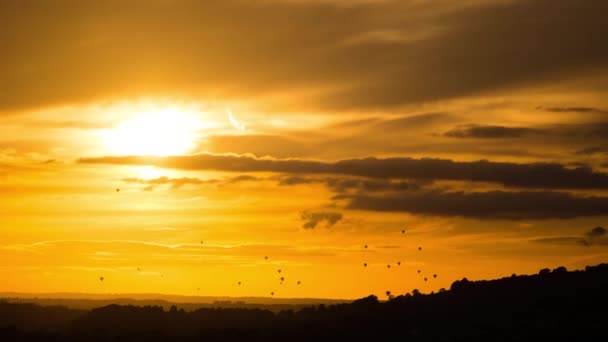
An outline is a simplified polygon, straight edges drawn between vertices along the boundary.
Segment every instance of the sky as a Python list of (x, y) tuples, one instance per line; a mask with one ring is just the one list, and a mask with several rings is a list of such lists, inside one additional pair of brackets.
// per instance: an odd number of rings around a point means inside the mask
[(357, 298), (373, 294), (438, 291), (460, 278), (483, 279), (534, 273), (543, 267), (576, 269), (608, 261), (608, 84), (607, 1), (499, 0), (430, 1), (410, 0), (284, 0), (0, 1), (0, 252), (0, 291), (36, 292), (155, 293), (194, 295)]

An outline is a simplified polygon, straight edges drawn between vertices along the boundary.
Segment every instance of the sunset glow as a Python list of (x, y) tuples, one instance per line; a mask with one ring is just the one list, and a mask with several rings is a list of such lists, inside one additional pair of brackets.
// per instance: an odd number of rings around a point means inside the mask
[(164, 109), (151, 110), (120, 123), (117, 127), (103, 132), (104, 142), (108, 153), (120, 155), (150, 155), (161, 156), (185, 154), (191, 152), (200, 136), (200, 130), (203, 126), (195, 114), (182, 112), (177, 108), (168, 108)]

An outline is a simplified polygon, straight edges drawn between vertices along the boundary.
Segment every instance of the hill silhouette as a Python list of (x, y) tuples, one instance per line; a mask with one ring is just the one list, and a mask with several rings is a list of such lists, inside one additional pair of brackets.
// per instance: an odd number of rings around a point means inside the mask
[(30, 303), (42, 306), (61, 306), (83, 310), (88, 310), (113, 304), (140, 306), (159, 306), (167, 310), (174, 305), (187, 311), (191, 311), (202, 308), (254, 308), (265, 309), (275, 312), (286, 310), (296, 310), (313, 305), (323, 304), (327, 305), (352, 302), (352, 300), (346, 300), (314, 298), (276, 298), (254, 297), (218, 297), (196, 296), (170, 296), (159, 294), (109, 294), (105, 295), (93, 294), (56, 293), (42, 294), (34, 294), (6, 292), (0, 294), (0, 298), (13, 303)]
[(606, 340), (608, 333), (605, 323), (608, 316), (608, 263), (570, 272), (562, 267), (553, 270), (545, 269), (534, 275), (522, 275), (487, 281), (470, 281), (465, 278), (454, 282), (450, 289), (430, 294), (422, 294), (417, 290), (382, 301), (373, 295), (350, 303), (330, 305), (323, 304), (299, 309), (276, 312), (258, 308), (204, 308), (188, 311), (173, 306), (167, 310), (160, 306), (109, 305), (87, 311), (54, 306), (50, 307), (4, 301), (0, 303), (0, 340), (38, 341), (42, 340), (73, 341), (183, 341), (304, 340), (331, 338), (339, 340), (362, 340), (377, 341), (397, 338), (409, 341), (505, 341)]

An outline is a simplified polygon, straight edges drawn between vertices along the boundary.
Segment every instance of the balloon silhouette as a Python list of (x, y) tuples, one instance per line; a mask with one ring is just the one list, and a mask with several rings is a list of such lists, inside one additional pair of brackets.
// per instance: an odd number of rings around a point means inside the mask
[(392, 292), (387, 290), (386, 293), (387, 296), (390, 297), (391, 293)]
[(417, 270), (417, 273), (420, 274), (421, 272), (421, 270)]
[(268, 260), (268, 256), (263, 257), (266, 259), (264, 260)]
[(426, 276), (424, 279), (425, 283), (427, 280)]
[(104, 281), (104, 277), (102, 276), (99, 278), (102, 283)]
[(282, 277), (280, 279), (282, 283), (284, 281), (284, 277)]
[(274, 296), (274, 292), (269, 293), (272, 295), (270, 296)]
[(418, 250), (421, 251), (422, 249), (422, 247), (418, 247)]
[(238, 281), (238, 285), (240, 286), (241, 285), (241, 281)]
[(437, 278), (437, 274), (433, 274), (433, 278)]
[(367, 250), (368, 246), (367, 244), (363, 246), (365, 247), (363, 248), (366, 248)]
[(405, 232), (405, 230), (402, 230), (401, 233), (404, 234)]
[(120, 189), (118, 188), (116, 188), (116, 192), (120, 192)]
[(400, 260), (399, 262), (398, 260), (397, 265), (400, 266), (401, 264)]
[(390, 268), (392, 266), (389, 264), (388, 263), (387, 268)]
[(297, 281), (297, 285), (300, 285), (302, 283), (299, 281)]
[(281, 269), (278, 269), (278, 273), (281, 273), (282, 272)]
[(363, 266), (366, 267), (367, 267), (367, 263), (363, 263)]

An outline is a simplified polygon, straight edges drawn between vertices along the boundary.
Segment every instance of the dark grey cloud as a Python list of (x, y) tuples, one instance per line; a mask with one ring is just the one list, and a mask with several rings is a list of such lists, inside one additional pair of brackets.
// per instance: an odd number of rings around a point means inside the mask
[(386, 179), (374, 179), (351, 177), (316, 177), (294, 176), (280, 176), (275, 178), (278, 182), (278, 184), (286, 186), (308, 184), (324, 184), (330, 190), (337, 193), (343, 193), (352, 191), (359, 192), (389, 192), (411, 190), (418, 190), (432, 182), (426, 181), (406, 181)]
[(398, 181), (387, 179), (372, 179), (350, 178), (328, 178), (323, 181), (329, 189), (334, 192), (341, 193), (352, 191), (367, 193), (376, 192), (389, 192), (415, 190), (419, 190), (424, 186), (429, 184), (431, 182), (413, 181)]
[(188, 156), (158, 157), (112, 157), (80, 158), (79, 163), (98, 164), (144, 165), (187, 170), (215, 170), (235, 172), (273, 172), (304, 175), (317, 174), (328, 174), (358, 176), (372, 178), (408, 179), (423, 180), (449, 180), (499, 183), (507, 187), (560, 189), (608, 189), (608, 174), (594, 171), (586, 167), (570, 169), (558, 163), (535, 163), (521, 164), (505, 162), (493, 162), (484, 160), (471, 162), (462, 162), (443, 159), (385, 158), (348, 159), (335, 162), (326, 162), (296, 159), (257, 158), (250, 156), (199, 154)]
[(604, 227), (598, 226), (597, 226), (585, 234), (588, 237), (592, 239), (595, 238), (602, 237), (606, 236), (607, 232), (607, 231)]
[(592, 246), (596, 245), (601, 246), (608, 246), (608, 240), (607, 231), (604, 227), (598, 226), (585, 233), (581, 236), (577, 237), (572, 236), (540, 238), (532, 240), (533, 242), (542, 243), (564, 245), (573, 245), (573, 244), (585, 246)]
[(608, 60), (606, 6), (605, 0), (469, 1), (362, 1), (345, 5), (345, 1), (247, 1), (241, 0), (175, 1), (149, 0), (144, 7), (137, 2), (111, 1), (40, 1), (0, 1), (0, 40), (6, 48), (0, 57), (0, 71), (4, 81), (0, 86), (0, 109), (32, 107), (58, 103), (84, 101), (123, 95), (188, 95), (198, 98), (266, 95), (290, 89), (320, 89), (311, 101), (297, 100), (296, 106), (314, 106), (326, 109), (375, 109), (483, 93), (494, 90), (522, 86), (552, 84), (585, 76), (604, 77)]
[(226, 177), (224, 181), (227, 183), (236, 183), (252, 181), (264, 180), (265, 179), (249, 175), (239, 175), (241, 176), (230, 177)]
[(306, 184), (310, 184), (323, 182), (320, 180), (321, 179), (302, 176), (294, 176), (290, 175), (288, 176), (281, 176), (276, 178), (278, 182), (279, 185), (288, 186)]
[(447, 137), (458, 138), (480, 138), (484, 139), (489, 138), (489, 139), (496, 138), (518, 138), (528, 134), (542, 133), (538, 130), (522, 127), (515, 127), (497, 126), (489, 125), (485, 126), (479, 125), (474, 125), (464, 125), (458, 126), (442, 134)]
[(608, 114), (608, 110), (598, 109), (600, 108), (588, 107), (550, 107), (546, 108), (540, 107), (538, 108), (547, 111), (561, 113), (561, 112), (578, 113), (591, 113), (604, 114)]
[(303, 227), (305, 229), (313, 229), (317, 227), (320, 223), (325, 222), (328, 228), (333, 226), (341, 220), (342, 220), (343, 216), (340, 212), (320, 211), (302, 211), (301, 214), (301, 220), (304, 220)]
[(346, 195), (338, 195), (333, 198), (339, 200), (347, 200), (346, 208), (351, 209), (390, 212), (403, 212), (420, 215), (475, 218), (476, 219), (532, 220), (537, 219), (567, 219), (588, 216), (608, 216), (608, 197), (578, 197), (566, 192), (536, 191), (449, 192), (438, 190), (405, 192), (400, 194), (379, 196), (362, 194)]

